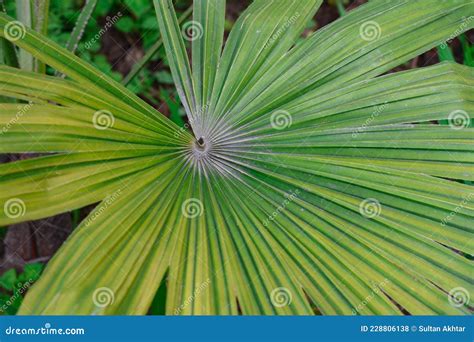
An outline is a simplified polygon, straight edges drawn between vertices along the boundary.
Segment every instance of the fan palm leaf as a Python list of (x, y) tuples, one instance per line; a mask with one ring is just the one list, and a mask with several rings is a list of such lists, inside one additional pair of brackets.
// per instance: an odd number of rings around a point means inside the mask
[[(474, 70), (451, 63), (386, 75), (392, 68), (474, 26), (474, 3), (469, 0), (371, 1), (301, 41), (296, 41), (323, 1), (255, 0), (238, 19), (224, 46), (225, 0), (195, 0), (192, 27), (181, 31), (171, 0), (154, 0), (158, 20), (173, 77), (194, 134), (172, 123), (125, 88), (36, 32), (26, 29), (14, 43), (70, 78), (64, 80), (3, 66), (0, 70), (0, 95), (29, 101), (21, 112), (15, 104), (0, 104), (0, 152), (43, 152), (45, 157), (1, 165), (0, 225), (45, 217), (102, 201), (65, 243), (25, 298), (20, 314), (146, 314), (161, 282), (167, 285), (166, 312), (170, 314), (401, 314), (403, 309), (413, 314), (469, 314), (469, 304), (453, 302), (453, 293), (472, 294), (472, 250), (473, 188), (461, 182), (474, 179), (473, 129), (468, 127), (474, 107)], [(6, 36), (14, 20), (0, 13), (0, 35)], [(192, 62), (188, 57), (183, 37), (192, 40)], [(437, 120), (449, 119), (452, 125), (436, 125)]]

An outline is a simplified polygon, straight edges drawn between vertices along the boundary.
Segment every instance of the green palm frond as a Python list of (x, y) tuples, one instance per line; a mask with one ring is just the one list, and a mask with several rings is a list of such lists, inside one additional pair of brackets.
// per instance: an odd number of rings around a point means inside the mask
[[(66, 80), (0, 66), (0, 95), (29, 102), (21, 104), (0, 103), (0, 152), (38, 152), (55, 154), (0, 166), (0, 225), (41, 218), (102, 201), (74, 232), (50, 263), (23, 303), (20, 314), (146, 314), (162, 281), (167, 285), (166, 314), (384, 314), (469, 314), (469, 302), (455, 302), (457, 295), (473, 295), (472, 275), (473, 236), (474, 188), (461, 182), (474, 180), (474, 129), (469, 128), (474, 107), (474, 69), (451, 63), (386, 75), (392, 68), (450, 39), (453, 33), (474, 28), (474, 3), (469, 0), (374, 1), (359, 7), (300, 42), (295, 43), (323, 1), (255, 0), (240, 16), (224, 45), (225, 0), (194, 0), (194, 19), (180, 28), (171, 0), (154, 0), (159, 24), (173, 77), (194, 134), (180, 128), (117, 83), (41, 35), (24, 27), (19, 39), (9, 39), (36, 58), (69, 76)], [(0, 13), (0, 35), (6, 38), (14, 20)], [(192, 60), (187, 57), (186, 40), (191, 40)], [(437, 121), (447, 119), (451, 125), (438, 125)]]

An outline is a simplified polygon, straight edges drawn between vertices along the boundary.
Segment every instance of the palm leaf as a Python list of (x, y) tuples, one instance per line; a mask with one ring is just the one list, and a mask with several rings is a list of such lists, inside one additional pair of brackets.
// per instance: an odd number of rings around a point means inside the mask
[[(160, 27), (175, 82), (196, 138), (166, 120), (124, 88), (30, 29), (18, 45), (69, 76), (73, 80), (58, 80), (5, 67), (0, 68), (0, 94), (33, 103), (32, 111), (16, 120), (0, 138), (4, 150), (62, 152), (58, 155), (1, 166), (1, 200), (7, 203), (11, 186), (19, 188), (11, 196), (24, 200), (25, 213), (18, 217), (0, 217), (7, 223), (45, 216), (103, 200), (77, 229), (48, 266), (38, 283), (29, 292), (20, 310), (21, 314), (146, 314), (163, 279), (167, 285), (166, 312), (172, 314), (400, 314), (402, 309), (412, 314), (468, 314), (468, 302), (456, 303), (451, 296), (472, 294), (471, 263), (465, 255), (472, 255), (473, 187), (453, 180), (473, 180), (473, 129), (469, 127), (474, 102), (472, 69), (447, 63), (433, 67), (382, 76), (393, 67), (449, 39), (453, 32), (472, 28), (473, 21), (462, 21), (474, 14), (472, 0), (373, 1), (349, 13), (298, 44), (293, 44), (322, 1), (254, 1), (238, 20), (221, 53), (224, 2), (195, 1), (194, 21), (202, 26), (202, 36), (192, 42), (193, 60), (191, 64), (171, 1), (155, 1)], [(95, 132), (89, 116), (104, 109), (114, 114), (115, 124)], [(0, 118), (7, 126), (14, 117), (14, 106), (3, 103)], [(0, 14), (0, 33), (12, 19)], [(77, 189), (77, 198), (67, 199), (66, 193)], [(451, 125), (434, 124), (446, 118)], [(41, 200), (48, 209), (41, 212)], [(111, 193), (121, 192), (111, 201)]]
[(162, 15), (158, 16), (160, 29), (166, 50), (175, 84), (177, 88), (178, 94), (185, 109), (188, 114), (193, 119), (190, 124), (195, 127), (195, 120), (196, 104), (193, 81), (191, 75), (191, 69), (178, 21), (176, 14), (173, 9), (173, 5), (171, 0), (154, 0), (155, 7), (161, 11)]
[(196, 87), (196, 92), (197, 110), (203, 112), (203, 108), (208, 104), (211, 95), (221, 53), (224, 35), (225, 13), (225, 0), (210, 1), (198, 0), (194, 2), (193, 11), (193, 21), (184, 29), (196, 31), (185, 31), (186, 37), (192, 41), (192, 54), (193, 58), (192, 62), (194, 79)]
[[(67, 155), (61, 155), (49, 156), (34, 160), (27, 160), (12, 164), (3, 164), (0, 168), (0, 173), (2, 177), (2, 187), (11, 189), (8, 193), (2, 191), (0, 201), (5, 204), (10, 198), (16, 198), (25, 208), (22, 220), (32, 220), (54, 215), (75, 208), (79, 208), (100, 201), (117, 190), (128, 186), (127, 176), (161, 163), (165, 158), (154, 155), (154, 151), (142, 152), (134, 150), (127, 151), (75, 153)], [(0, 224), (5, 225), (15, 221), (15, 217), (12, 218), (8, 211), (4, 210), (0, 216)], [(35, 182), (35, 186), (31, 187), (31, 182)]]

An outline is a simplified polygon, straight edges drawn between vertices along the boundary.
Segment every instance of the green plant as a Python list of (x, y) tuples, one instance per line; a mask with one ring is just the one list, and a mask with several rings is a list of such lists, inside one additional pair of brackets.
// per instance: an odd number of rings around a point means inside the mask
[[(128, 90), (40, 34), (27, 29), (13, 42), (46, 64), (69, 76), (70, 81), (0, 66), (0, 95), (28, 101), (19, 113), (18, 104), (0, 104), (0, 124), (5, 128), (0, 136), (0, 152), (56, 153), (39, 158), (1, 165), (0, 225), (41, 218), (102, 201), (74, 232), (26, 296), (20, 314), (146, 314), (158, 289), (165, 289), (167, 314), (401, 314), (401, 308), (413, 314), (469, 314), (468, 300), (455, 301), (472, 293), (471, 264), (465, 254), (472, 255), (473, 187), (456, 181), (473, 179), (473, 129), (467, 127), (473, 108), (473, 69), (452, 63), (381, 76), (396, 66), (442, 43), (455, 33), (473, 28), (474, 3), (470, 0), (370, 1), (293, 46), (322, 1), (254, 1), (237, 21), (223, 48), (225, 1), (194, 1), (193, 21), (180, 28), (170, 0), (154, 0), (160, 27), (174, 81), (194, 134), (168, 120)], [(0, 35), (4, 36), (15, 20), (0, 13)], [(182, 34), (192, 41), (192, 61), (190, 65)], [(435, 121), (449, 118), (451, 125), (435, 125)]]
[(22, 302), (23, 296), (27, 291), (39, 277), (43, 269), (44, 265), (40, 263), (33, 263), (31, 264), (26, 264), (23, 270), (19, 275), (15, 269), (10, 269), (0, 276), (0, 314), (15, 314), (18, 310)]

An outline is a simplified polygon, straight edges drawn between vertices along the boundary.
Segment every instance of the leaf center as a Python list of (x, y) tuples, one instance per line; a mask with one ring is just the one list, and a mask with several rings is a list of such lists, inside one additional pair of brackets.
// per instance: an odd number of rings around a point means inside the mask
[(206, 159), (210, 152), (211, 148), (211, 143), (205, 137), (201, 137), (195, 141), (193, 145), (193, 154), (196, 159), (201, 160)]

